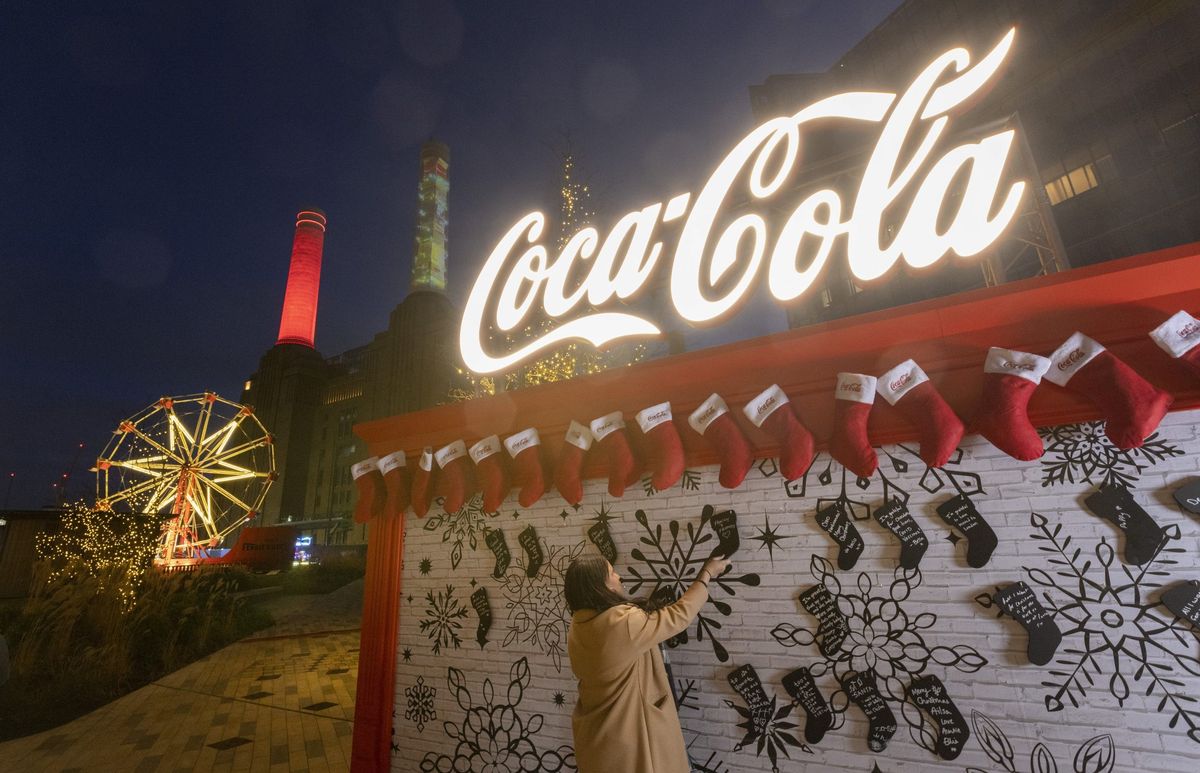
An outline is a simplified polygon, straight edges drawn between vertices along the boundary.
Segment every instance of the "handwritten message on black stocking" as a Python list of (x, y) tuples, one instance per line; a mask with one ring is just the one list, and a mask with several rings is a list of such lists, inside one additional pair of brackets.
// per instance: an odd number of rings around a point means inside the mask
[(961, 532), (968, 542), (967, 563), (971, 568), (981, 568), (987, 564), (997, 544), (997, 538), (991, 527), (978, 512), (973, 502), (964, 494), (960, 494), (935, 507), (939, 517), (948, 524)]
[(838, 652), (849, 632), (847, 621), (838, 608), (836, 598), (822, 585), (815, 585), (799, 594), (799, 600), (804, 609), (814, 616), (818, 622), (817, 641), (822, 655), (829, 657)]
[(867, 717), (869, 724), (867, 743), (869, 748), (876, 753), (884, 750), (897, 728), (895, 716), (878, 690), (873, 670), (848, 674), (841, 682), (842, 687), (850, 701), (860, 708)]
[(806, 714), (805, 737), (807, 742), (814, 745), (820, 742), (832, 723), (833, 716), (828, 704), (820, 692), (808, 668), (799, 668), (784, 676), (782, 683), (787, 693)]
[(1026, 631), (1029, 637), (1027, 652), (1028, 659), (1035, 665), (1043, 665), (1049, 662), (1058, 648), (1062, 638), (1061, 632), (1055, 623), (1051, 614), (1038, 600), (1035, 594), (1025, 582), (1019, 581), (998, 591), (993, 599), (1003, 611), (1015, 619)]
[(747, 664), (737, 668), (726, 677), (731, 687), (745, 702), (751, 716), (751, 728), (737, 748), (741, 748), (755, 741), (761, 737), (772, 717), (771, 702), (753, 665)]
[(471, 604), (477, 614), (478, 620), (476, 639), (481, 649), (488, 642), (487, 635), (492, 625), (492, 614), (486, 588), (481, 586), (474, 591), (470, 598)]
[(1161, 600), (1164, 606), (1177, 616), (1188, 621), (1196, 628), (1200, 629), (1200, 581), (1193, 580), (1174, 587), (1163, 593)]
[(938, 725), (939, 731), (934, 751), (943, 759), (952, 760), (959, 756), (969, 735), (969, 729), (960, 712), (950, 697), (943, 684), (935, 675), (929, 674), (913, 680), (908, 688), (908, 697)]
[(1084, 499), (1085, 504), (1092, 513), (1112, 523), (1125, 535), (1124, 556), (1126, 563), (1140, 566), (1154, 558), (1165, 539), (1164, 531), (1134, 499), (1132, 493), (1124, 486), (1104, 486)]
[(838, 567), (843, 570), (848, 570), (854, 567), (864, 548), (864, 544), (860, 534), (842, 507), (835, 504), (817, 512), (816, 520), (820, 528), (830, 535), (839, 546), (837, 561)]
[(736, 512), (729, 510), (715, 513), (711, 518), (710, 524), (719, 541), (717, 546), (713, 550), (709, 557), (718, 555), (729, 558), (739, 549), (740, 541), (737, 526)]
[(602, 522), (597, 522), (588, 529), (587, 534), (589, 539), (596, 547), (604, 558), (611, 564), (615, 564), (617, 559), (617, 552), (616, 547), (606, 523)]
[(929, 542), (924, 532), (914, 519), (904, 503), (897, 499), (892, 499), (882, 506), (875, 508), (873, 515), (878, 523), (897, 537), (901, 543), (900, 566), (905, 569), (915, 569), (929, 546)]
[(497, 579), (502, 579), (511, 561), (511, 554), (504, 535), (500, 529), (492, 529), (485, 535), (485, 543), (495, 556), (495, 563), (492, 576)]
[(533, 525), (528, 525), (518, 536), (518, 542), (526, 554), (526, 575), (531, 578), (536, 576), (544, 562), (544, 554), (536, 531)]

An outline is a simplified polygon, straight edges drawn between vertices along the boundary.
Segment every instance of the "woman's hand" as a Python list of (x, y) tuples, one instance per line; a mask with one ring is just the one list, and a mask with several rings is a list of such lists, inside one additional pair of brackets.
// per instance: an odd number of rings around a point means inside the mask
[(700, 573), (699, 579), (707, 581), (720, 576), (730, 565), (731, 561), (723, 556), (712, 556), (704, 565)]

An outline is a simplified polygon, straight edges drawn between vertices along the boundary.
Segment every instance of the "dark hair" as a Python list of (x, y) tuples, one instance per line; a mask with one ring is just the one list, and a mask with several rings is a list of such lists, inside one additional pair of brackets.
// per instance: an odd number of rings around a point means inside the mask
[(601, 612), (615, 606), (637, 603), (626, 595), (612, 590), (605, 584), (610, 566), (606, 559), (598, 555), (586, 555), (575, 559), (567, 568), (564, 581), (564, 592), (567, 605), (572, 613), (585, 609)]

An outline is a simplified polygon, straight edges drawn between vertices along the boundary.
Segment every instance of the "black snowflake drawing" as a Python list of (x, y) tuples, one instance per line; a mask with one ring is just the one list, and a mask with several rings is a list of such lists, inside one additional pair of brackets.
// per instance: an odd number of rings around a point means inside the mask
[(442, 529), (442, 543), (452, 542), (451, 556), (451, 567), (456, 569), (462, 559), (464, 544), (473, 550), (477, 549), (479, 538), (487, 532), (486, 517), (482, 507), (482, 494), (476, 494), (467, 501), (461, 509), (451, 514), (440, 512), (430, 515), (423, 526), (426, 531), (435, 531)]
[(446, 721), (444, 725), (449, 740), (455, 743), (453, 755), (427, 753), (420, 763), (421, 773), (448, 773), (452, 771), (487, 771), (491, 773), (518, 773), (522, 771), (541, 771), (548, 773), (577, 769), (573, 749), (566, 745), (540, 752), (535, 738), (545, 722), (541, 713), (523, 717), (517, 709), (531, 680), (528, 662), (522, 657), (509, 670), (510, 681), (505, 694), (507, 702), (497, 702), (496, 693), (490, 678), (485, 678), (482, 687), (482, 703), (476, 704), (467, 688), (464, 672), (452, 667), (448, 668), (447, 683), (464, 715), (461, 722)]
[[(989, 758), (1000, 766), (1003, 771), (1014, 773), (1024, 769), (1018, 767), (1013, 748), (1008, 738), (993, 720), (977, 710), (972, 710), (971, 720), (974, 731), (972, 736), (980, 745)], [(1082, 744), (1072, 759), (1072, 770), (1076, 773), (1108, 773), (1114, 769), (1116, 752), (1112, 736), (1107, 733), (1093, 737)], [(1052, 773), (1060, 770), (1057, 760), (1045, 744), (1040, 742), (1032, 748), (1029, 760), (1029, 773)], [(982, 769), (971, 767), (966, 769), (967, 773), (990, 773)]]
[(402, 652), (402, 656), (403, 662), (411, 662), (413, 654), (411, 648), (405, 647)]
[(407, 699), (407, 706), (404, 719), (415, 723), (418, 732), (422, 732), (426, 723), (436, 720), (437, 716), (434, 704), (436, 696), (436, 688), (424, 684), (422, 676), (418, 676), (415, 684), (411, 687), (405, 689), (405, 695)]
[(457, 650), (461, 644), (459, 633), (463, 626), (461, 621), (467, 617), (468, 611), (461, 601), (454, 597), (454, 587), (447, 584), (445, 592), (439, 592), (435, 595), (432, 590), (427, 592), (425, 616), (419, 623), (420, 630), (425, 633), (432, 643), (432, 652), (439, 655), (443, 646), (451, 645)]
[(813, 749), (798, 739), (794, 732), (798, 724), (787, 719), (795, 706), (794, 702), (785, 702), (779, 706), (777, 696), (771, 695), (770, 718), (765, 720), (765, 724), (758, 721), (750, 709), (730, 700), (725, 700), (725, 704), (737, 711), (744, 721), (736, 726), (746, 731), (745, 736), (734, 747), (735, 752), (750, 745), (755, 746), (756, 754), (760, 756), (765, 750), (771, 763), (773, 773), (778, 773), (779, 769), (778, 761), (780, 753), (789, 760), (788, 745), (812, 755)]
[(433, 566), (431, 558), (425, 557), (419, 562), (418, 569), (419, 573), (424, 576), (430, 575)]
[[(677, 600), (696, 578), (718, 540), (710, 525), (714, 509), (706, 504), (702, 511), (699, 523), (689, 522), (683, 530), (678, 520), (670, 520), (666, 535), (661, 523), (651, 526), (644, 511), (637, 510), (634, 517), (647, 533), (639, 541), (651, 551), (649, 557), (639, 548), (634, 548), (629, 555), (642, 565), (631, 565), (627, 573), (633, 578), (629, 590), (631, 594), (645, 593), (650, 597), (662, 597), (668, 594)], [(728, 567), (721, 576), (713, 579), (709, 586), (710, 598), (696, 618), (695, 633), (698, 641), (709, 640), (718, 659), (724, 663), (730, 658), (727, 650), (715, 637), (723, 625), (710, 611), (710, 606), (721, 616), (730, 616), (731, 608), (727, 601), (715, 597), (718, 589), (730, 597), (736, 596), (735, 583), (756, 588), (761, 581), (758, 574), (733, 575)], [(666, 642), (670, 648), (688, 641), (687, 631)]]
[(566, 703), (566, 699), (564, 694), (560, 691), (556, 691), (553, 696), (553, 702), (556, 707), (564, 707)]
[[(972, 496), (985, 493), (979, 474), (960, 469), (964, 454), (960, 447), (943, 468), (930, 468), (921, 460), (917, 450), (904, 444), (877, 447), (880, 463), (872, 478), (858, 477), (849, 472), (825, 452), (819, 453), (803, 476), (784, 485), (789, 498), (802, 498), (813, 495), (809, 489), (828, 487), (837, 481), (839, 489), (835, 496), (818, 496), (814, 513), (834, 504), (855, 520), (864, 521), (871, 517), (874, 507), (867, 499), (875, 500), (881, 505), (895, 499), (907, 504), (911, 494), (893, 476), (906, 474), (912, 464), (924, 465), (924, 471), (918, 484), (926, 493), (935, 494), (951, 486), (956, 493)], [(881, 496), (871, 496), (871, 489), (877, 478)]]
[(696, 699), (698, 691), (697, 681), (693, 679), (675, 679), (675, 701), (677, 711), (685, 709), (695, 710), (699, 710), (699, 705)]
[(815, 679), (830, 676), (829, 684), (834, 688), (830, 702), (833, 717), (831, 729), (840, 728), (844, 723), (849, 701), (840, 684), (847, 673), (875, 671), (879, 689), (884, 698), (900, 706), (912, 739), (924, 748), (935, 751), (937, 729), (907, 697), (906, 687), (915, 678), (925, 673), (931, 663), (965, 673), (974, 673), (988, 662), (977, 650), (966, 644), (948, 646), (930, 644), (926, 638), (938, 619), (932, 612), (910, 614), (903, 606), (921, 582), (921, 570), (896, 567), (890, 585), (876, 587), (868, 573), (859, 572), (854, 588), (844, 588), (836, 574), (834, 565), (821, 556), (812, 555), (809, 572), (837, 599), (838, 608), (848, 623), (849, 633), (839, 649), (828, 656), (821, 655), (816, 645), (817, 620), (809, 619), (799, 626), (789, 623), (780, 623), (770, 633), (784, 648), (808, 647), (819, 660), (809, 667)]
[(507, 631), (502, 646), (507, 648), (516, 641), (532, 644), (549, 657), (557, 671), (561, 672), (567, 632), (570, 620), (562, 590), (566, 571), (570, 563), (585, 550), (585, 542), (569, 548), (549, 546), (544, 539), (539, 539), (544, 556), (542, 567), (535, 577), (527, 577), (524, 555), (514, 557), (503, 578), (501, 589), (508, 612)]
[(1046, 487), (1068, 483), (1089, 483), (1106, 486), (1119, 485), (1127, 488), (1137, 481), (1143, 471), (1165, 459), (1183, 455), (1184, 451), (1158, 438), (1158, 433), (1150, 435), (1141, 447), (1124, 451), (1115, 447), (1105, 433), (1105, 421), (1084, 423), (1063, 425), (1040, 429), (1039, 433), (1045, 442), (1045, 454), (1041, 460), (1043, 473), (1042, 486)]
[[(1032, 584), (1040, 587), (1046, 608), (1051, 611), (1064, 639), (1043, 686), (1051, 690), (1043, 698), (1049, 712), (1063, 711), (1067, 702), (1075, 709), (1099, 683), (1122, 707), (1137, 685), (1140, 695), (1158, 696), (1156, 711), (1170, 711), (1169, 728), (1183, 723), (1191, 740), (1200, 744), (1200, 704), (1195, 696), (1184, 694), (1181, 673), (1200, 677), (1200, 660), (1196, 656), (1200, 633), (1158, 605), (1157, 592), (1169, 578), (1165, 568), (1179, 564), (1173, 557), (1187, 551), (1172, 544), (1181, 537), (1177, 525), (1165, 527), (1167, 540), (1154, 559), (1139, 567), (1129, 567), (1117, 558), (1114, 548), (1102, 537), (1089, 556), (1058, 523), (1052, 526), (1046, 517), (1031, 512), (1032, 538), (1040, 543), (1039, 550), (1047, 554), (1048, 570), (1037, 567), (1023, 567)], [(989, 593), (975, 597), (978, 604), (1002, 614)]]
[[(698, 491), (700, 486), (701, 478), (701, 473), (697, 470), (685, 469), (682, 474), (679, 483), (683, 490), (688, 491)], [(654, 488), (651, 477), (647, 476), (641, 481), (644, 492), (646, 496), (653, 496), (659, 492)]]
[(729, 769), (727, 765), (717, 757), (715, 752), (710, 752), (707, 757), (703, 762), (696, 761), (696, 757), (691, 757), (689, 750), (689, 755), (692, 760), (694, 773), (728, 773)]
[(395, 724), (396, 712), (394, 708), (391, 713), (392, 719), (392, 726), (390, 730), (390, 750), (393, 755), (400, 751), (400, 747), (396, 739)]

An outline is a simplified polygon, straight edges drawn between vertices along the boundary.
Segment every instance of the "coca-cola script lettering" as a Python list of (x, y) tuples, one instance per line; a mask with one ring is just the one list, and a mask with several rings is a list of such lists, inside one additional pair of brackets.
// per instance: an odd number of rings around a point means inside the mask
[[(625, 214), (605, 236), (589, 225), (571, 236), (556, 254), (542, 242), (550, 236), (546, 217), (538, 211), (524, 215), (501, 237), (482, 267), (465, 305), (459, 340), (462, 357), (472, 372), (498, 372), (569, 340), (582, 340), (598, 347), (619, 339), (655, 337), (662, 332), (654, 322), (630, 312), (624, 302), (655, 283), (655, 274), (669, 271), (667, 286), (674, 311), (691, 324), (715, 320), (749, 297), (764, 268), (772, 297), (786, 303), (804, 295), (822, 273), (835, 244), (844, 237), (848, 268), (860, 282), (884, 276), (902, 257), (913, 268), (929, 267), (951, 252), (966, 258), (979, 254), (1013, 222), (1027, 183), (1006, 181), (1006, 170), (1015, 135), (1010, 129), (934, 153), (950, 132), (951, 115), (992, 82), (1013, 45), (1014, 28), (972, 67), (969, 51), (956, 47), (935, 58), (902, 93), (857, 91), (830, 96), (789, 115), (768, 120), (741, 140), (724, 158), (695, 197), (689, 191)], [(793, 187), (799, 175), (803, 129), (811, 123), (877, 124), (881, 127), (849, 210), (834, 189), (812, 191), (795, 207), (778, 203), (758, 205)], [(486, 332), (513, 333), (542, 315), (559, 323), (547, 330), (538, 325), (510, 351), (500, 350)], [(659, 265), (671, 247), (655, 237), (660, 224), (681, 222), (668, 266)], [(718, 215), (730, 199), (748, 202), (730, 222), (718, 224)], [(763, 211), (791, 211), (774, 234)], [(890, 242), (881, 244), (882, 221), (898, 222)], [(898, 199), (912, 202), (900, 219), (893, 208)], [(955, 207), (948, 223), (942, 205)]]

